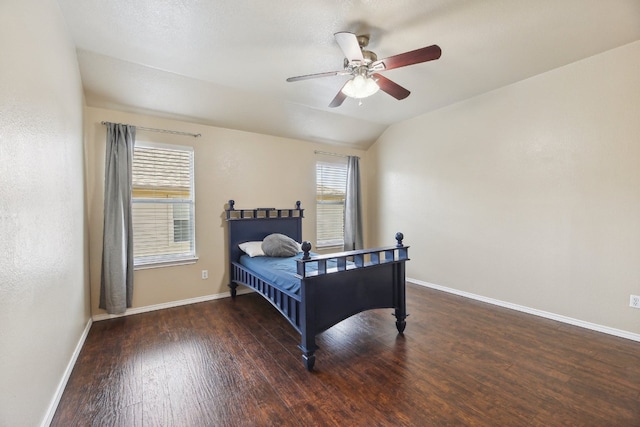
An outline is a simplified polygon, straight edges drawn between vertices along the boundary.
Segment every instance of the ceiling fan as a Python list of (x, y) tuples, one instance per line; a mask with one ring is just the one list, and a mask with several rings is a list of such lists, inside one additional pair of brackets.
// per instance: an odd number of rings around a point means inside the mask
[(347, 97), (359, 99), (373, 95), (380, 89), (399, 100), (405, 99), (409, 95), (410, 91), (385, 77), (379, 73), (383, 71), (438, 59), (441, 55), (441, 48), (436, 45), (429, 46), (378, 60), (375, 53), (364, 49), (368, 44), (370, 36), (364, 35), (358, 36), (349, 32), (339, 32), (334, 34), (337, 42), (345, 56), (343, 70), (318, 73), (287, 78), (287, 82), (292, 82), (322, 77), (341, 75), (352, 75), (351, 79), (347, 81), (328, 106), (333, 108), (340, 106)]

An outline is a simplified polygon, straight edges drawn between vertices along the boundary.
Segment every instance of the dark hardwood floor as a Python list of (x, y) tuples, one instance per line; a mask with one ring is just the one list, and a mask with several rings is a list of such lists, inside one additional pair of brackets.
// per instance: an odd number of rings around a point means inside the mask
[(450, 426), (640, 426), (640, 343), (595, 332), (409, 284), (407, 328), (403, 337), (397, 335), (391, 309), (374, 310), (354, 316), (318, 336), (319, 349), (314, 373), (304, 370), (297, 347), (299, 336), (268, 302), (254, 294), (186, 306), (94, 323), (52, 421), (52, 426)]

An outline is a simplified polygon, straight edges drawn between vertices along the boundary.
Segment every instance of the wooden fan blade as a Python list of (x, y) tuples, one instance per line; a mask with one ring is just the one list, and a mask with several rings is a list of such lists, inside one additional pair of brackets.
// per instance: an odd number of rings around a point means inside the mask
[(378, 73), (371, 75), (376, 81), (381, 90), (387, 93), (397, 99), (400, 100), (404, 99), (410, 95), (410, 91), (401, 86)]
[(359, 61), (362, 63), (364, 60), (363, 54), (355, 34), (347, 32), (339, 32), (334, 34), (337, 42), (343, 52), (345, 56), (349, 61)]
[(339, 75), (346, 74), (351, 74), (348, 72), (346, 72), (342, 70), (338, 71), (335, 71), (319, 73), (312, 74), (292, 77), (286, 79), (287, 82), (292, 82), (310, 79), (322, 77), (326, 77)]
[(342, 87), (341, 89), (337, 94), (329, 105), (330, 109), (331, 108), (339, 107), (344, 101), (347, 97), (342, 91)]
[(396, 55), (373, 62), (370, 66), (370, 69), (379, 69), (381, 64), (383, 65), (385, 70), (397, 68), (424, 62), (438, 59), (441, 55), (441, 51), (440, 47), (436, 45), (426, 47), (422, 48)]

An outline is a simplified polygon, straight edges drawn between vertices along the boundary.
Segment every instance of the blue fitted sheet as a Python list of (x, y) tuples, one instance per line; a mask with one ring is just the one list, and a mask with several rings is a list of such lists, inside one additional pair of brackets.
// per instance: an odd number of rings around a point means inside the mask
[[(240, 264), (244, 266), (269, 283), (274, 285), (279, 288), (299, 295), (300, 285), (300, 279), (296, 277), (297, 271), (297, 264), (296, 260), (304, 257), (302, 252), (297, 255), (292, 257), (270, 257), (262, 256), (250, 257), (247, 255), (242, 255), (239, 260)], [(318, 266), (316, 262), (306, 263), (306, 275), (309, 276), (318, 271)], [(328, 271), (335, 269), (337, 264), (336, 260), (327, 260), (326, 265)], [(310, 253), (311, 257), (315, 256), (315, 253)]]
[(293, 293), (298, 294), (300, 289), (300, 279), (295, 276), (297, 272), (297, 266), (296, 259), (301, 259), (304, 254), (300, 253), (292, 257), (270, 257), (262, 256), (250, 257), (247, 255), (242, 255), (239, 260), (240, 264), (244, 266), (269, 283), (273, 284), (279, 288)]

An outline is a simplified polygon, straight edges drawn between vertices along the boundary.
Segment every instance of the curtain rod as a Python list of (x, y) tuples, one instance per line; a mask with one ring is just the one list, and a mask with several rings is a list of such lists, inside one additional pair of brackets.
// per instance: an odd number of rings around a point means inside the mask
[[(196, 138), (201, 136), (200, 132), (198, 134), (187, 132), (169, 130), (153, 128), (135, 126), (137, 130), (156, 132), (171, 134), (189, 136)], [(113, 122), (102, 121), (101, 123), (102, 125), (106, 125), (111, 123)], [(116, 123), (119, 124), (121, 123)]]
[[(315, 150), (314, 153), (315, 154), (326, 155), (331, 156), (342, 157), (346, 158), (351, 156), (335, 153), (327, 152)], [(355, 157), (360, 158), (357, 156), (352, 156)]]

